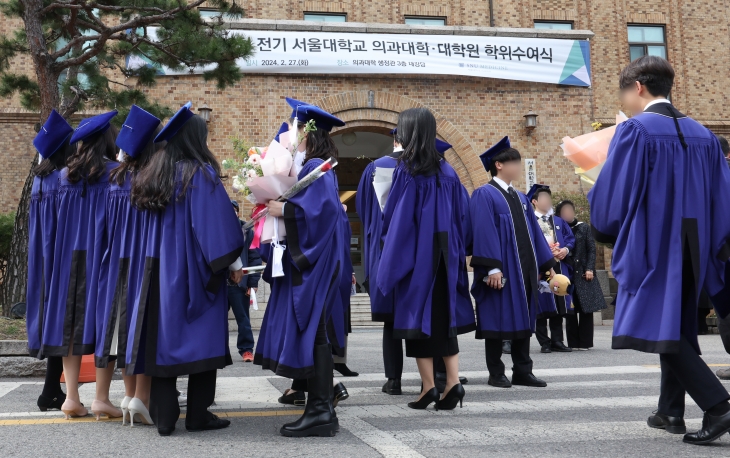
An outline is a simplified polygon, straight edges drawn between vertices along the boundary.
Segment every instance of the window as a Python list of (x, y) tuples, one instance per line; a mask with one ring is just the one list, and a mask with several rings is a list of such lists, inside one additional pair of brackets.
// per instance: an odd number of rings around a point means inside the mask
[(405, 19), (405, 24), (414, 25), (442, 26), (446, 26), (446, 18), (442, 17), (424, 17), (407, 16)]
[(201, 18), (210, 18), (223, 16), (223, 19), (230, 20), (237, 18), (228, 14), (224, 14), (220, 11), (215, 9), (198, 9)]
[(542, 29), (563, 30), (573, 30), (573, 22), (534, 22), (534, 29)]
[(645, 55), (651, 55), (666, 58), (666, 47), (664, 30), (664, 26), (628, 25), (628, 37), (630, 56), (631, 61)]
[(346, 22), (346, 14), (328, 13), (304, 13), (304, 21), (330, 22)]

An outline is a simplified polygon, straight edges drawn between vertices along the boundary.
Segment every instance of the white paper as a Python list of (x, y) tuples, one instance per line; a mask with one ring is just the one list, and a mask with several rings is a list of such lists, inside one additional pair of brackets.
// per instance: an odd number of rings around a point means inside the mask
[(279, 223), (278, 218), (273, 218), (273, 228), (272, 255), (272, 277), (280, 277), (284, 276), (282, 259), (284, 251), (286, 247), (279, 243), (278, 224)]
[(383, 211), (392, 185), (392, 179), (394, 168), (384, 168), (376, 167), (373, 182), (373, 186), (381, 211)]
[(256, 293), (254, 289), (250, 287), (249, 291), (250, 303), (250, 307), (254, 310), (259, 310), (257, 303)]
[(539, 283), (539, 293), (552, 293), (551, 289), (547, 281), (541, 280)]

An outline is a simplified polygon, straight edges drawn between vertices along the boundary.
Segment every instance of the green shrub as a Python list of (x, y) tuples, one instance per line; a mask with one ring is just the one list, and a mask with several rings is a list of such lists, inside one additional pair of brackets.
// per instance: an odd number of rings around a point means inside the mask
[(4, 265), (8, 258), (10, 253), (11, 242), (15, 219), (15, 212), (9, 212), (11, 213), (0, 214), (0, 266)]

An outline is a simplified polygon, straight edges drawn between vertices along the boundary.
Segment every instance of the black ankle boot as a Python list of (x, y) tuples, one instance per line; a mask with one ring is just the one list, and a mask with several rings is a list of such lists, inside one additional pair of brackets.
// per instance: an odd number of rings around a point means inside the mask
[(51, 397), (41, 394), (37, 401), (37, 405), (40, 410), (45, 412), (50, 409), (56, 409), (60, 410), (66, 398), (66, 396), (63, 392), (59, 392), (55, 397)]
[(308, 395), (304, 413), (297, 421), (286, 424), (281, 428), (280, 432), (283, 436), (292, 437), (322, 436), (329, 437), (335, 436), (339, 425), (333, 408), (333, 365), (331, 349), (330, 345), (316, 345), (314, 351), (314, 366), (316, 375), (308, 380)]

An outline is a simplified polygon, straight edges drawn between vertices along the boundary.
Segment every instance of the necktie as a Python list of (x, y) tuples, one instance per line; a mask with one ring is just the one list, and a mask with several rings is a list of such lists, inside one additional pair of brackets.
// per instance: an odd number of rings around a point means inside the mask
[(542, 218), (543, 221), (547, 223), (548, 221), (548, 217), (545, 215), (543, 215)]
[(513, 187), (510, 186), (508, 189), (508, 192), (511, 197), (516, 200), (518, 200), (518, 197)]

